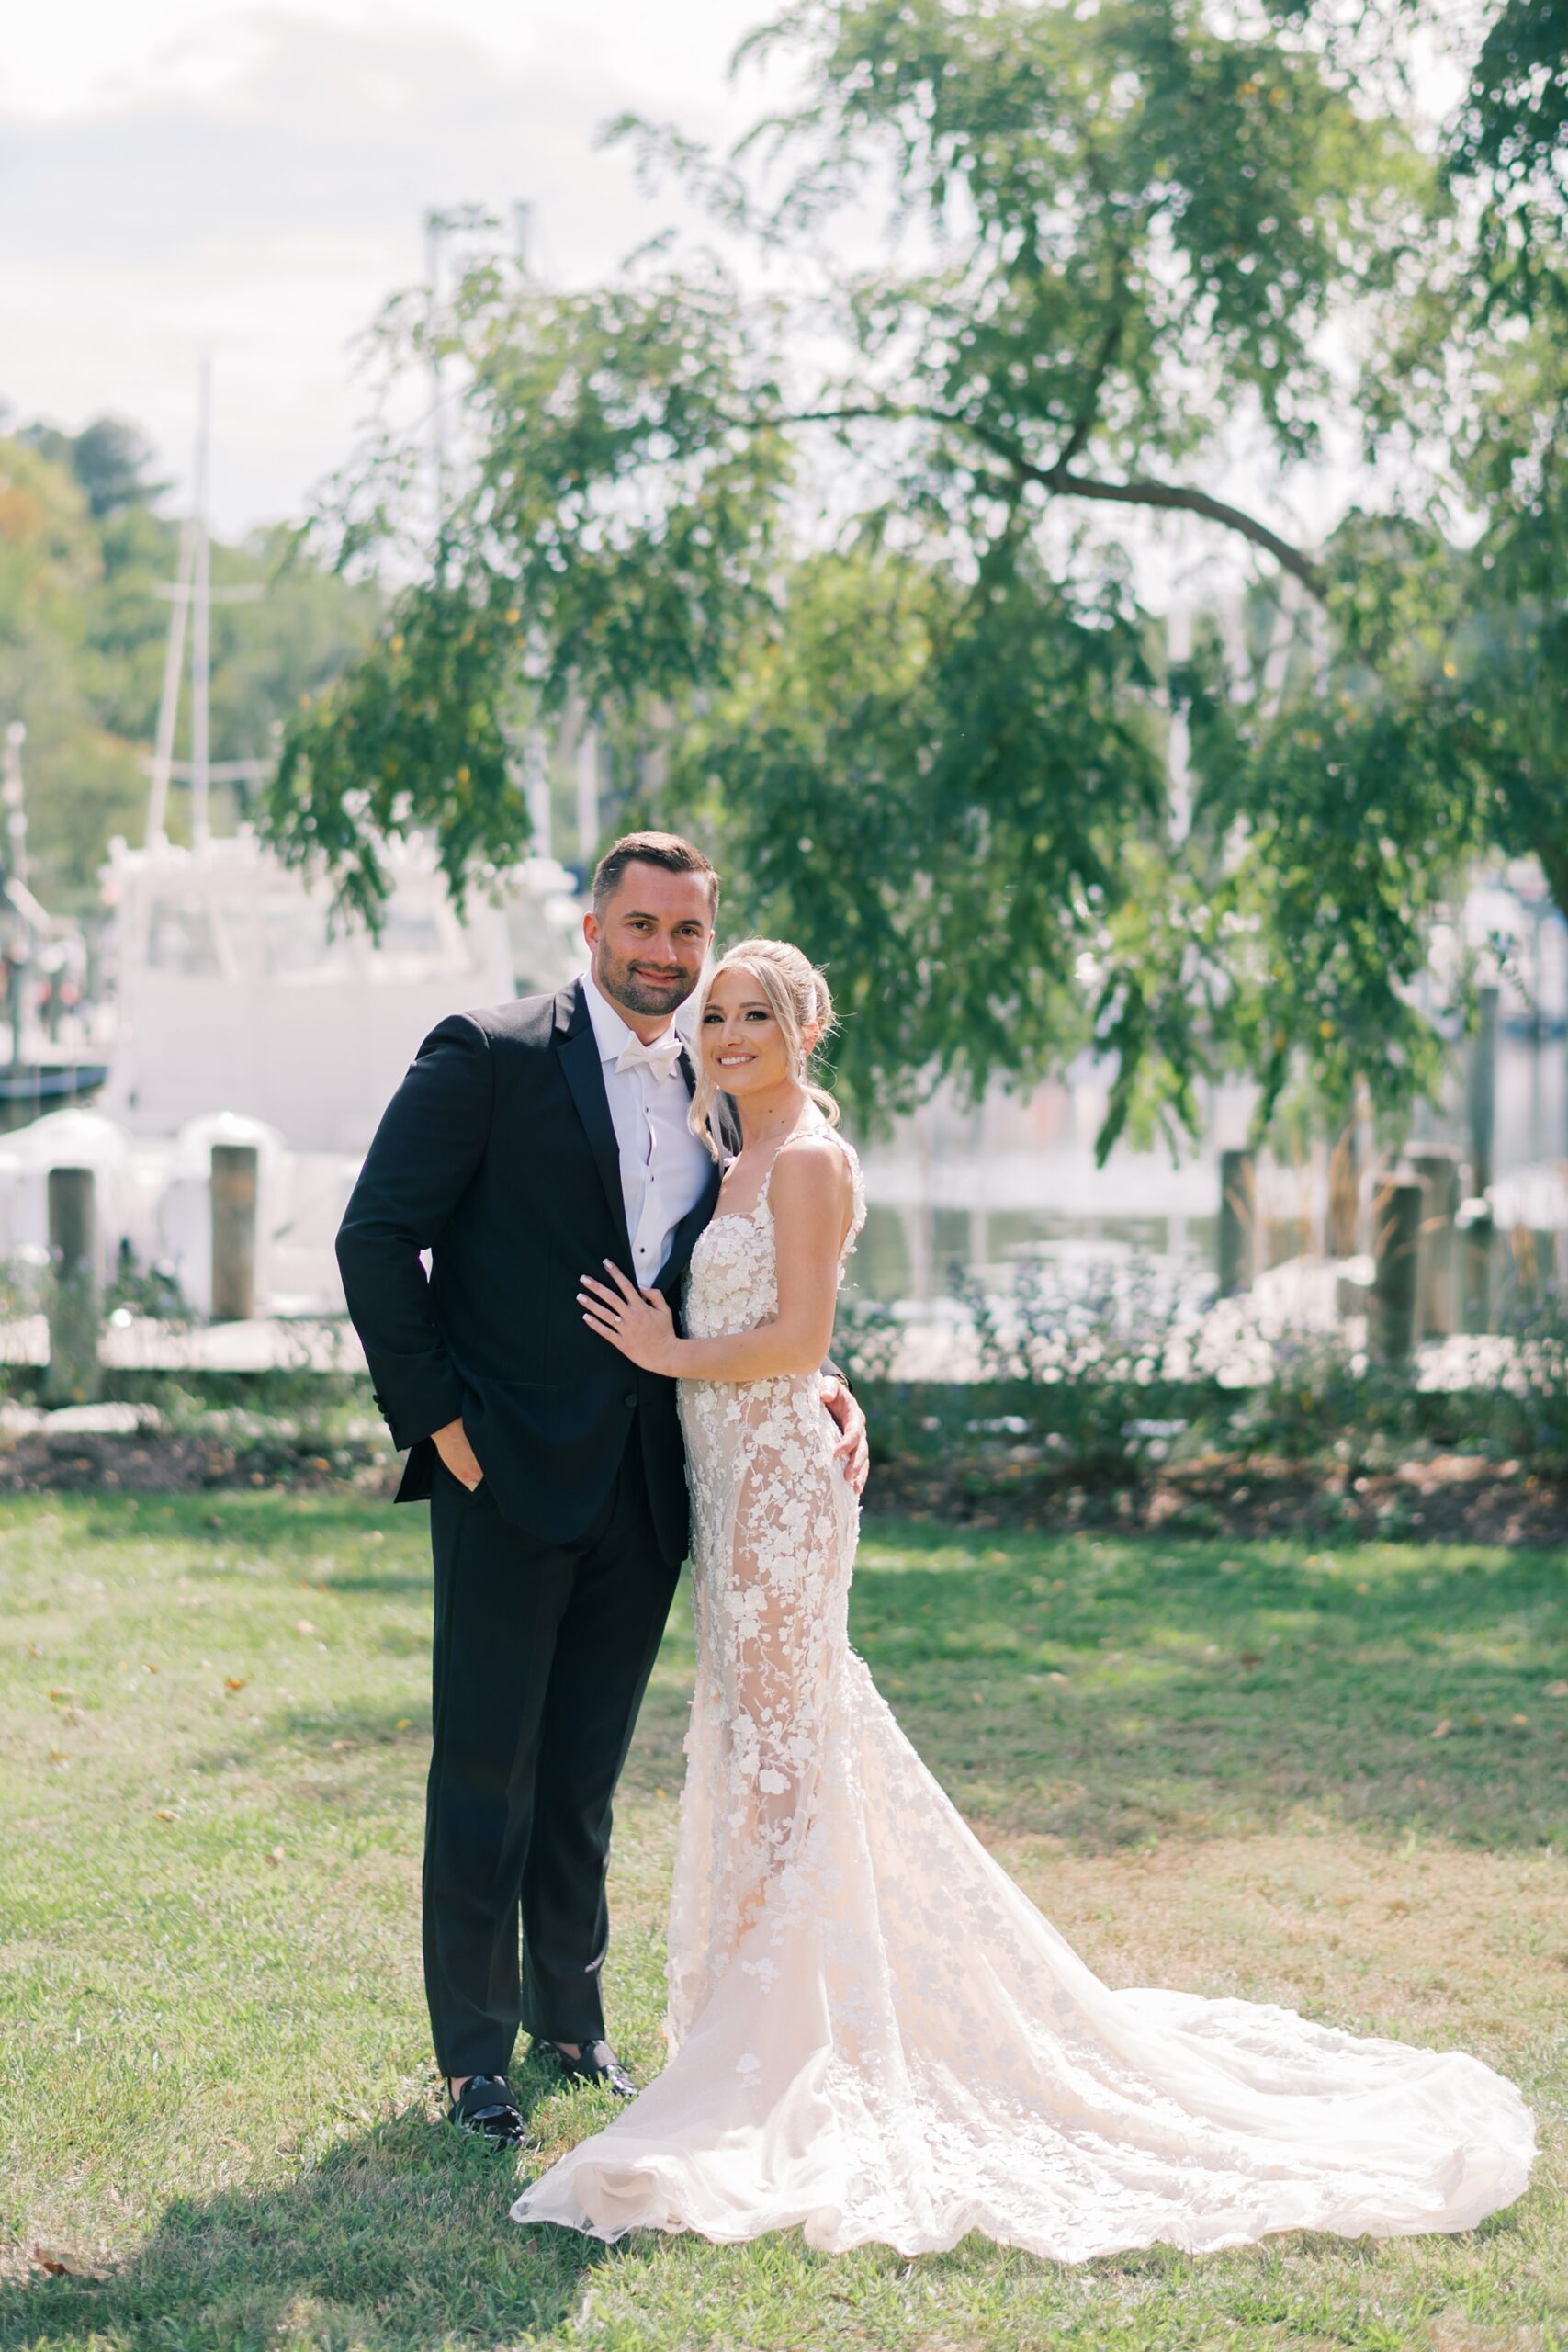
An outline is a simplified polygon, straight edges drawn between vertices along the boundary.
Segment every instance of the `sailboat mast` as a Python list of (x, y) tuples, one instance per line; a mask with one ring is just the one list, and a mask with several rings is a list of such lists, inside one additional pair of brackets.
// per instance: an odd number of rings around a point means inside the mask
[(196, 559), (196, 533), (193, 516), (187, 516), (182, 533), (178, 579), (164, 592), (173, 599), (151, 776), (145, 838), (149, 847), (163, 845), (166, 838), (168, 796), (172, 772), (186, 627)]
[(191, 822), (193, 845), (201, 847), (209, 838), (210, 757), (209, 708), (210, 664), (210, 537), (208, 516), (210, 431), (211, 363), (206, 356), (201, 362), (194, 499), (195, 557), (193, 587)]

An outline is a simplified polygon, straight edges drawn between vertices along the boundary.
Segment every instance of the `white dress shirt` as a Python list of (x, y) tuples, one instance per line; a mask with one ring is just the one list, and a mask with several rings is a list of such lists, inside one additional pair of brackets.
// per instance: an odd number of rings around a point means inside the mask
[[(617, 1141), (626, 1220), (633, 1255), (633, 1270), (639, 1285), (651, 1287), (665, 1261), (675, 1228), (700, 1198), (713, 1166), (707, 1151), (687, 1125), (691, 1098), (677, 1061), (671, 1058), (663, 1076), (645, 1064), (619, 1070), (616, 1066), (625, 1050), (640, 1041), (589, 973), (583, 975), (582, 985), (602, 1061), (606, 1095)], [(674, 1040), (673, 1022), (662, 1035)]]

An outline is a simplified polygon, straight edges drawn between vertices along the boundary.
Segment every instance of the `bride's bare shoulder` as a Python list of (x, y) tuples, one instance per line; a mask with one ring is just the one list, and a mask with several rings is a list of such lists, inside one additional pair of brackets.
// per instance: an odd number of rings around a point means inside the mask
[(833, 1131), (822, 1126), (799, 1133), (780, 1148), (773, 1165), (772, 1185), (775, 1206), (779, 1205), (781, 1187), (784, 1204), (837, 1206), (852, 1198), (853, 1185), (847, 1148)]

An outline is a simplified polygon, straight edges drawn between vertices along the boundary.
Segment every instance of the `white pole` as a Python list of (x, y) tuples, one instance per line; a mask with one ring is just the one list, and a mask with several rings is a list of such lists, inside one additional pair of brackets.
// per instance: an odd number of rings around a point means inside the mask
[(208, 520), (211, 376), (210, 359), (201, 362), (196, 469), (195, 510), (194, 616), (192, 640), (192, 841), (201, 847), (209, 837), (210, 544)]
[(524, 747), (524, 786), (530, 824), (532, 854), (547, 859), (552, 855), (552, 817), (547, 741), (542, 729), (529, 729)]
[(165, 841), (168, 791), (172, 769), (186, 624), (195, 565), (196, 529), (194, 514), (187, 516), (182, 531), (179, 575), (174, 591), (156, 733), (146, 826), (146, 845), (158, 846)]
[[(1170, 700), (1168, 683), (1168, 771), (1170, 831), (1174, 843), (1184, 842), (1190, 829), (1191, 813), (1190, 730), (1186, 707)], [(1184, 596), (1174, 596), (1166, 617), (1168, 670), (1190, 659), (1191, 651), (1191, 609)]]
[(431, 381), (430, 432), (431, 479), (434, 518), (433, 542), (439, 557), (445, 524), (446, 461), (442, 410), (443, 386), (438, 336), (441, 241), (448, 224), (437, 209), (430, 208), (425, 213), (428, 355)]
[(576, 800), (576, 829), (579, 863), (582, 865), (585, 877), (590, 874), (597, 848), (600, 828), (598, 766), (599, 752), (597, 730), (586, 715), (576, 748), (575, 767)]
[(27, 828), (22, 772), (22, 747), (27, 732), (25, 722), (14, 719), (6, 726), (3, 778), (0, 794), (6, 812), (6, 862), (11, 882), (20, 886), (23, 896), (15, 909), (21, 919), (20, 955), (10, 969), (9, 981), (11, 1017), (11, 1066), (14, 1073), (20, 1073), (26, 1057), (25, 1022), (35, 930), (28, 912), (26, 891), (28, 867), (26, 842)]
[(1296, 639), (1298, 594), (1289, 575), (1281, 574), (1279, 584), (1279, 600), (1264, 667), (1262, 698), (1268, 717), (1277, 715), (1282, 702), (1290, 658)]
[(27, 826), (20, 750), (28, 733), (24, 722), (13, 719), (6, 725), (3, 780), (0, 784), (0, 799), (6, 810), (6, 860), (10, 878), (25, 887), (28, 883), (29, 872), (27, 846)]

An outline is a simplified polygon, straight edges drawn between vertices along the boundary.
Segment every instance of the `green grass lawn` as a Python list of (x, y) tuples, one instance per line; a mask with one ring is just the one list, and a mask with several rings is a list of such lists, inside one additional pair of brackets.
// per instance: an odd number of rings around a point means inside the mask
[[(1281, 2000), (1348, 2027), (1473, 2050), (1516, 2077), (1541, 2118), (1544, 2156), (1528, 2198), (1472, 2236), (1372, 2245), (1299, 2235), (1196, 2260), (1162, 2248), (1067, 2270), (972, 2239), (948, 2257), (815, 2256), (793, 2235), (735, 2250), (649, 2236), (612, 2248), (508, 2222), (516, 2180), (604, 2118), (599, 2101), (519, 2069), (545, 2155), (497, 2160), (440, 2128), (417, 1969), (417, 1876), (427, 1722), (424, 1516), (344, 1498), (254, 1493), (175, 1500), (30, 1498), (0, 1508), (0, 2345), (47, 2347), (423, 2352), (438, 2346), (1090, 2347), (1545, 2347), (1567, 2342), (1568, 1564), (1560, 1554), (980, 1534), (871, 1522), (855, 1591), (855, 1638), (917, 1743), (984, 1838), (1105, 1978)], [(618, 1807), (608, 1992), (612, 2031), (635, 2072), (658, 2068), (662, 1925), (692, 1646), (682, 1601), (660, 1660)]]

